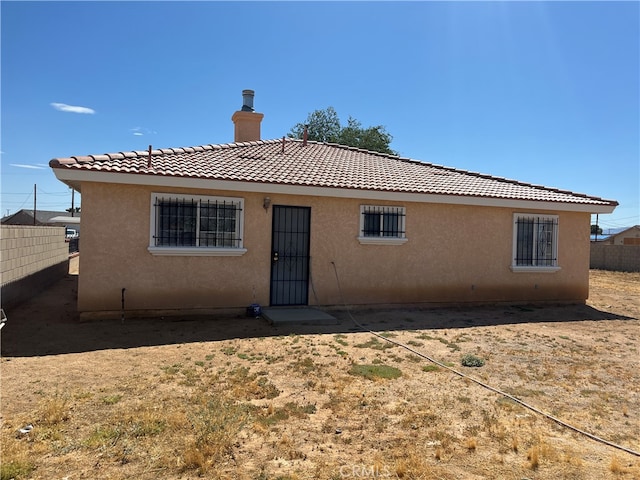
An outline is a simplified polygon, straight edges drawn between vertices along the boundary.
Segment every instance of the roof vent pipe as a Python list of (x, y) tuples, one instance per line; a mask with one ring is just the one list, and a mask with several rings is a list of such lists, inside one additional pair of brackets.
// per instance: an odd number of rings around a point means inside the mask
[(249, 90), (247, 89), (242, 91), (243, 100), (243, 104), (241, 110), (242, 111), (253, 112), (254, 110), (253, 104), (254, 96), (255, 93), (254, 90)]

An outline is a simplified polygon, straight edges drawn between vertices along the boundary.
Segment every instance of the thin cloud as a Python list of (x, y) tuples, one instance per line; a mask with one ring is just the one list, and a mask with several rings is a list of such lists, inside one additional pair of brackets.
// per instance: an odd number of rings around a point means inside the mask
[(157, 132), (146, 128), (140, 127), (135, 127), (131, 129), (130, 128), (131, 133), (135, 136), (142, 136), (146, 135), (157, 134)]
[(19, 164), (10, 164), (10, 166), (21, 168), (30, 169), (44, 169), (47, 167), (37, 165)]
[(95, 110), (87, 107), (77, 106), (68, 105), (63, 103), (51, 103), (50, 105), (55, 109), (60, 111), (73, 113), (84, 114), (95, 114)]

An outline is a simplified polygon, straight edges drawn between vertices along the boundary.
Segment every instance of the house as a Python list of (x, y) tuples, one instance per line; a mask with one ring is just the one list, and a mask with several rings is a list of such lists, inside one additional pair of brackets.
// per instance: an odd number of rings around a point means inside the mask
[[(640, 246), (640, 225), (636, 225), (631, 227), (619, 229), (613, 232), (601, 235), (598, 235), (597, 241), (600, 243), (614, 245), (631, 245)], [(590, 238), (595, 241), (593, 234)]]
[(73, 225), (72, 229), (79, 230), (80, 217), (80, 213), (74, 213), (72, 217), (68, 212), (37, 210), (34, 216), (34, 210), (22, 209), (15, 213), (4, 217), (0, 221), (1, 224), (5, 225), (56, 226)]
[(584, 302), (588, 295), (590, 214), (613, 212), (615, 201), (338, 145), (291, 139), (259, 140), (262, 115), (253, 110), (253, 90), (243, 91), (243, 107), (231, 116), (235, 127), (235, 143), (137, 151), (53, 159), (49, 163), (58, 179), (82, 193), (84, 230), (77, 306), (81, 312), (118, 311), (126, 289), (126, 310), (190, 310), (244, 307), (253, 303), (270, 306), (359, 304), (363, 305), (480, 302)]

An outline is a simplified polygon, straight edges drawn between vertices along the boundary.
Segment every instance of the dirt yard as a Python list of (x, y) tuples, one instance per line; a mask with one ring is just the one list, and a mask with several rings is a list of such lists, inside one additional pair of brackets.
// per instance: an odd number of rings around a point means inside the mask
[[(2, 329), (1, 400), (2, 479), (185, 479), (200, 478), (257, 479), (351, 479), (374, 478), (439, 479), (640, 479), (640, 356), (640, 274), (591, 271), (591, 299), (582, 306), (518, 306), (370, 311), (354, 309), (352, 316), (369, 329), (411, 348), (414, 352), (359, 330), (347, 311), (330, 312), (339, 318), (340, 325), (272, 327), (259, 318), (168, 318), (80, 322), (74, 308), (77, 275), (71, 275), (8, 314), (8, 324)], [(615, 445), (608, 445), (563, 426), (446, 368), (450, 367)], [(485, 365), (473, 367), (460, 364), (463, 356)], [(415, 352), (437, 359), (437, 366)]]

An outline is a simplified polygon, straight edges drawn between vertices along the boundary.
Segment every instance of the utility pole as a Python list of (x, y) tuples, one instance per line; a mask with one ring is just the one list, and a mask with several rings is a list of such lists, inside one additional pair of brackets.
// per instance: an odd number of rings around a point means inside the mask
[(37, 186), (38, 185), (34, 184), (34, 199), (33, 218), (33, 225), (35, 226), (37, 222), (36, 223), (37, 205), (36, 197), (37, 193)]
[(74, 217), (74, 211), (75, 213), (74, 204), (74, 195), (75, 191), (72, 187), (71, 205), (71, 216)]

